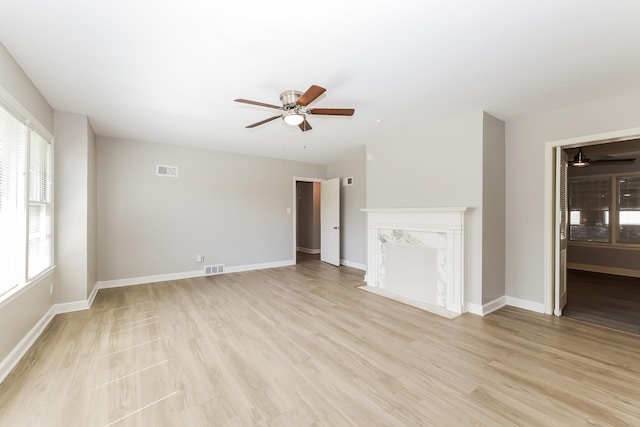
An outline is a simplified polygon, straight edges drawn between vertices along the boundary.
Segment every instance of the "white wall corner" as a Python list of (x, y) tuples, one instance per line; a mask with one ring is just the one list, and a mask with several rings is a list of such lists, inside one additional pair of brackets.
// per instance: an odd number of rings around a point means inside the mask
[(467, 303), (467, 312), (477, 315), (484, 316), (489, 314), (507, 305), (505, 296), (502, 296), (482, 305), (473, 303)]
[(13, 369), (35, 342), (56, 314), (56, 306), (52, 306), (25, 336), (14, 348), (0, 363), (0, 383), (2, 383), (6, 377)]
[(92, 290), (88, 298), (88, 308), (92, 308), (91, 307), (93, 304), (96, 296), (99, 289), (98, 282), (95, 282)]

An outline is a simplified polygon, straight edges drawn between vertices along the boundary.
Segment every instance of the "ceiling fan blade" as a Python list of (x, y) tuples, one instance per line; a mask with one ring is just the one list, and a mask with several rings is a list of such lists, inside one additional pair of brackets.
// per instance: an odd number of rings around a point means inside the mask
[(309, 123), (306, 119), (301, 123), (299, 125), (300, 129), (304, 132), (311, 130), (312, 128)]
[(296, 104), (300, 106), (307, 106), (321, 95), (326, 91), (326, 89), (316, 85), (312, 85), (298, 100)]
[(276, 109), (282, 110), (283, 108), (280, 106), (254, 101), (245, 99), (235, 99), (234, 102), (244, 103), (259, 106)]
[(308, 113), (318, 115), (326, 115), (347, 116), (353, 116), (355, 109), (346, 109), (326, 108), (316, 108), (307, 110)]
[(246, 126), (244, 127), (247, 128), (253, 128), (269, 122), (281, 117), (281, 115), (278, 115), (274, 116), (256, 123)]

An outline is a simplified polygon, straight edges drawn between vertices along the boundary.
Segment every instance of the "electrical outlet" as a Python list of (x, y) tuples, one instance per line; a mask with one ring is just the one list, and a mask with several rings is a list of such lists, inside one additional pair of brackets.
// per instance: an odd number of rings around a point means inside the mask
[(203, 255), (199, 254), (196, 257), (196, 262), (200, 263), (204, 261), (204, 259)]

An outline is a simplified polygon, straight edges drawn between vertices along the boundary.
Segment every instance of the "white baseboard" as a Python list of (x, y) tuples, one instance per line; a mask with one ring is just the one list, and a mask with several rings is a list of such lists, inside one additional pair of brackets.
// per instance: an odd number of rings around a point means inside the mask
[(357, 269), (364, 271), (366, 271), (366, 265), (359, 263), (358, 263), (343, 259), (341, 259), (340, 262), (341, 265)]
[(319, 254), (321, 253), (321, 249), (312, 249), (301, 247), (297, 247), (297, 251), (310, 254)]
[(527, 300), (517, 298), (508, 296), (506, 296), (506, 305), (524, 309), (540, 313), (545, 313), (545, 308), (544, 303), (539, 303)]
[[(102, 281), (97, 282), (98, 289), (104, 289), (128, 286), (150, 283), (184, 279), (206, 276), (203, 270), (192, 271), (157, 275), (145, 276), (131, 278)], [(240, 272), (289, 266), (295, 265), (295, 260), (285, 260), (281, 261), (253, 264), (236, 266), (225, 266), (225, 271), (221, 274)]]
[(97, 281), (94, 285), (92, 290), (88, 298), (88, 308), (90, 308), (92, 306), (98, 291), (99, 289)]
[(467, 312), (478, 315), (484, 316), (493, 312), (505, 306), (506, 304), (506, 296), (501, 296), (490, 302), (481, 305), (473, 303), (467, 303)]
[(149, 283), (183, 279), (204, 276), (204, 270), (175, 273), (145, 276), (130, 278), (102, 281), (98, 281), (97, 285), (99, 289), (104, 289), (144, 284)]
[(25, 336), (14, 348), (0, 363), (0, 383), (2, 383), (6, 377), (13, 369), (31, 347), (47, 326), (56, 314), (56, 307), (54, 304), (43, 316)]
[(264, 263), (246, 265), (227, 267), (225, 269), (225, 273), (229, 273), (242, 272), (248, 271), (265, 269), (282, 267), (291, 266), (296, 264), (296, 260), (283, 260), (285, 261), (280, 261)]
[(567, 269), (571, 269), (585, 271), (608, 274), (631, 277), (640, 278), (640, 270), (621, 268), (602, 266), (586, 264), (572, 263), (567, 263)]

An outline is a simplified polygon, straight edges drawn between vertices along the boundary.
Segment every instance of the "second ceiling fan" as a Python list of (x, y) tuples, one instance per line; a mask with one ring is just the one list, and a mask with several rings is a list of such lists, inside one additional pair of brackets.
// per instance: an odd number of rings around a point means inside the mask
[(293, 126), (297, 125), (304, 132), (311, 130), (312, 128), (306, 118), (307, 115), (351, 116), (355, 113), (355, 109), (321, 108), (307, 108), (307, 106), (313, 102), (327, 90), (317, 85), (313, 85), (303, 93), (299, 91), (291, 90), (282, 92), (280, 96), (281, 106), (254, 101), (240, 98), (233, 100), (236, 102), (265, 107), (282, 111), (282, 113), (258, 122), (246, 126), (246, 128), (253, 128), (274, 120), (281, 117), (286, 123)]

